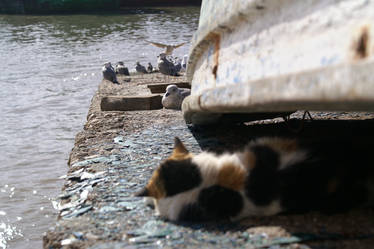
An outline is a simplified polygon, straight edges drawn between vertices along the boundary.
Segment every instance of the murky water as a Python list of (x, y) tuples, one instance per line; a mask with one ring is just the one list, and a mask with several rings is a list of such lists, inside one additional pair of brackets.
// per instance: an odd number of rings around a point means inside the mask
[[(199, 12), (199, 7), (184, 7), (147, 10), (138, 10), (128, 14), (114, 15), (31, 16), (16, 16), (0, 15), (0, 60), (2, 66), (0, 72), (0, 201), (0, 248), (41, 248), (43, 234), (56, 220), (56, 213), (50, 201), (59, 194), (63, 183), (58, 177), (66, 173), (68, 155), (73, 146), (75, 134), (82, 129), (91, 99), (101, 80), (101, 65), (107, 61), (116, 62), (121, 60), (132, 69), (137, 60), (144, 64), (149, 61), (156, 65), (156, 55), (164, 50), (147, 44), (145, 40), (174, 43), (190, 41), (197, 27)], [(182, 58), (189, 50), (188, 45), (177, 49), (174, 54)]]

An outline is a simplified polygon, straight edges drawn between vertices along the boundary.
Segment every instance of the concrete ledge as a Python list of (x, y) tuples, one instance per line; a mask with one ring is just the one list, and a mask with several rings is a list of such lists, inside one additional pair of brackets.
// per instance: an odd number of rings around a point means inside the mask
[(162, 97), (161, 95), (153, 95), (149, 96), (106, 96), (101, 99), (100, 107), (102, 111), (126, 111), (145, 110), (149, 110), (162, 109), (161, 101)]

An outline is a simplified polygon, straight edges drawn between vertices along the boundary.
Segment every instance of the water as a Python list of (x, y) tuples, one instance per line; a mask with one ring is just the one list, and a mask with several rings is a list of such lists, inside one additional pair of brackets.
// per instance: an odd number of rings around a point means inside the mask
[[(17, 16), (0, 15), (0, 59), (2, 67), (0, 73), (0, 163), (0, 248), (42, 248), (42, 235), (55, 223), (57, 213), (52, 207), (51, 200), (59, 194), (63, 183), (58, 177), (66, 173), (69, 153), (74, 143), (74, 135), (83, 128), (90, 101), (101, 80), (101, 65), (107, 61), (116, 62), (121, 60), (132, 69), (137, 59), (144, 65), (149, 61), (156, 65), (156, 55), (164, 50), (147, 44), (144, 40), (174, 43), (189, 41), (197, 28), (199, 12), (199, 7), (184, 7), (134, 11), (128, 14), (104, 15)], [(173, 53), (181, 58), (188, 53), (189, 47), (185, 45)]]

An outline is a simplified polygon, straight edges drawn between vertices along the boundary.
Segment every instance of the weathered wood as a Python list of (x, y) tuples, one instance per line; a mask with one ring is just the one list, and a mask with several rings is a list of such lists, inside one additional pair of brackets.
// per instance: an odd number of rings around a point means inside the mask
[(166, 91), (167, 86), (173, 84), (177, 85), (180, 88), (186, 88), (190, 89), (191, 87), (191, 85), (187, 82), (182, 82), (178, 83), (163, 83), (153, 84), (149, 84), (146, 86), (150, 89), (151, 93), (165, 93)]
[(161, 95), (151, 95), (147, 96), (106, 96), (102, 98), (100, 106), (102, 111), (126, 111), (145, 110), (149, 110), (162, 109), (161, 101), (162, 97)]

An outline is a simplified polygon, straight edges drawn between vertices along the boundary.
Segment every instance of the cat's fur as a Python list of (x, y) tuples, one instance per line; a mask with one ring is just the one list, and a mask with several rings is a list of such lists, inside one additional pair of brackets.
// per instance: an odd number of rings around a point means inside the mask
[[(153, 198), (157, 213), (164, 218), (174, 221), (182, 220), (197, 221), (224, 219), (236, 220), (250, 216), (264, 216), (273, 215), (283, 212), (303, 212), (311, 210), (318, 210), (327, 212), (359, 206), (369, 201), (369, 196), (374, 192), (373, 173), (373, 166), (365, 162), (365, 157), (359, 158), (352, 156), (354, 152), (354, 146), (344, 146), (336, 148), (329, 144), (321, 144), (317, 149), (301, 146), (296, 140), (283, 138), (262, 138), (251, 142), (241, 151), (235, 153), (218, 155), (206, 152), (196, 155), (190, 154), (180, 140), (176, 137), (173, 154), (156, 169), (148, 183), (137, 195)], [(356, 168), (366, 163), (363, 168)]]

